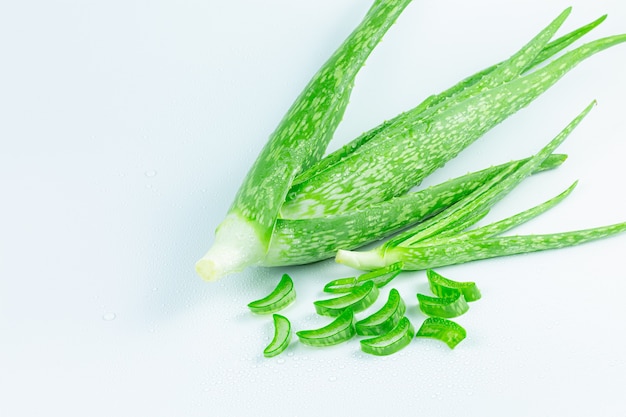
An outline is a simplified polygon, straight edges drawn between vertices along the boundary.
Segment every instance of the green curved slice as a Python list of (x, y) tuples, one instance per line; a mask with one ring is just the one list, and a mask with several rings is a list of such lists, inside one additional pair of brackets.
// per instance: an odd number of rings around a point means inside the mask
[(424, 321), (422, 325), (416, 334), (416, 337), (424, 337), (437, 339), (447, 344), (453, 350), (466, 336), (466, 330), (458, 324), (452, 321), (442, 318), (430, 317)]
[(355, 287), (359, 286), (368, 281), (373, 281), (376, 287), (381, 288), (388, 284), (392, 280), (402, 271), (403, 262), (397, 262), (387, 266), (364, 273), (355, 278), (356, 277), (341, 278), (331, 281), (324, 286), (324, 292), (331, 293), (347, 293), (352, 291)]
[(325, 285), (323, 291), (329, 293), (344, 293), (351, 292), (357, 284), (357, 277), (348, 277), (346, 278), (341, 278), (331, 281)]
[(357, 334), (366, 336), (379, 335), (389, 332), (395, 327), (404, 315), (406, 310), (406, 306), (398, 291), (395, 288), (390, 290), (387, 301), (383, 307), (369, 316), (355, 323), (355, 326)]
[(346, 341), (353, 337), (356, 333), (354, 322), (354, 313), (351, 308), (347, 308), (331, 323), (321, 328), (310, 330), (302, 330), (295, 333), (303, 344), (316, 347), (335, 345)]
[(466, 302), (472, 302), (481, 298), (481, 293), (474, 282), (458, 282), (444, 277), (431, 269), (426, 271), (431, 291), (439, 297), (446, 298), (452, 296), (454, 296), (456, 291), (461, 291)]
[(295, 301), (296, 295), (292, 279), (288, 274), (283, 274), (281, 280), (272, 292), (263, 298), (249, 303), (248, 306), (253, 313), (262, 314), (269, 314), (280, 310), (286, 307)]
[(318, 314), (328, 316), (337, 316), (350, 307), (354, 313), (359, 312), (364, 310), (374, 303), (379, 295), (379, 291), (373, 281), (368, 281), (363, 284), (354, 288), (350, 293), (335, 298), (316, 301), (314, 302), (315, 308)]
[(468, 311), (469, 307), (461, 291), (454, 289), (449, 289), (451, 295), (444, 298), (427, 296), (422, 294), (417, 294), (420, 310), (425, 314), (432, 317), (450, 318), (457, 317)]
[(415, 335), (415, 331), (413, 326), (410, 322), (407, 317), (403, 317), (391, 331), (382, 335), (360, 341), (361, 348), (364, 352), (379, 356), (383, 356), (392, 354), (400, 350), (408, 345)]
[(291, 322), (285, 317), (278, 314), (273, 314), (274, 328), (274, 335), (272, 340), (268, 346), (264, 350), (264, 356), (269, 358), (278, 355), (286, 349), (290, 343), (291, 339)]
[(373, 281), (378, 288), (384, 287), (386, 285), (398, 275), (402, 271), (403, 263), (401, 262), (396, 262), (385, 267), (364, 273), (357, 277), (357, 284), (371, 280)]

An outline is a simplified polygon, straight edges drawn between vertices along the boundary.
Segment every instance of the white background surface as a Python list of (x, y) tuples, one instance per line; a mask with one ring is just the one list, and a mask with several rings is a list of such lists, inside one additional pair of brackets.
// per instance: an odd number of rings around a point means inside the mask
[[(268, 1), (23, 0), (0, 5), (0, 372), (0, 416), (238, 416), (270, 414), (281, 416), (343, 415), (514, 416), (626, 416), (624, 335), (626, 275), (623, 264), (626, 235), (561, 251), (485, 261), (438, 270), (454, 280), (476, 280), (484, 295), (459, 321), (468, 331), (468, 338), (453, 351), (433, 340), (417, 340), (397, 355), (381, 359), (360, 353), (357, 339), (333, 348), (313, 349), (295, 342), (280, 357), (264, 359), (261, 352), (272, 336), (271, 318), (250, 315), (245, 304), (268, 293), (285, 271), (295, 279), (298, 302), (284, 311), (297, 330), (322, 326), (327, 320), (315, 315), (311, 302), (322, 297), (323, 283), (354, 272), (331, 261), (303, 267), (249, 270), (212, 285), (199, 280), (192, 266), (210, 245), (213, 230), (224, 215), (242, 179), (266, 139), (304, 84), (364, 15), (371, 2), (358, 0)], [(559, 150), (571, 156), (562, 168), (528, 180), (489, 214), (491, 221), (545, 200), (580, 179), (576, 192), (557, 208), (519, 229), (520, 233), (557, 232), (626, 220), (626, 202), (623, 195), (626, 46), (621, 45), (586, 61), (524, 111), (504, 122), (426, 182), (431, 184), (465, 172), (534, 153), (594, 98), (599, 105)], [(609, 12), (609, 19), (587, 39), (626, 32), (626, 4), (622, 1), (415, 1), (397, 21), (358, 78), (351, 102), (331, 149), (464, 77), (509, 56), (568, 5), (575, 7), (561, 34)], [(416, 327), (423, 319), (416, 306), (415, 292), (427, 292), (424, 273), (410, 273), (396, 280)]]

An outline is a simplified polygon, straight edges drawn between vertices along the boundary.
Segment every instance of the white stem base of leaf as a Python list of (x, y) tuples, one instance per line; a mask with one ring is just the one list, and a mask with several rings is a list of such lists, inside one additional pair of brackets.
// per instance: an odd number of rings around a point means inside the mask
[(213, 246), (208, 251), (195, 265), (196, 272), (206, 281), (216, 281), (224, 276), (241, 271), (247, 267), (254, 265), (260, 262), (265, 252), (263, 243), (259, 237), (254, 227), (250, 222), (236, 214), (229, 214), (217, 228)]
[(392, 263), (393, 263), (381, 256), (379, 252), (375, 250), (371, 251), (365, 251), (361, 252), (345, 250), (339, 250), (336, 255), (336, 262), (361, 270), (372, 270), (382, 268)]

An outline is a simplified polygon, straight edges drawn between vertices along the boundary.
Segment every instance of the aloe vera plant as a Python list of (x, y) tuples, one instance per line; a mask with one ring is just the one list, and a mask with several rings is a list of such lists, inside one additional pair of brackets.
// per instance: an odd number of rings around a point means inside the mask
[[(323, 156), (346, 107), (356, 75), (368, 56), (411, 0), (376, 0), (360, 24), (311, 80), (276, 129), (247, 175), (224, 221), (218, 226), (213, 246), (195, 267), (203, 279), (212, 280), (252, 265), (273, 266), (309, 263), (337, 255), (337, 261), (362, 269), (377, 269), (402, 260), (404, 269), (419, 269), (501, 255), (569, 246), (623, 231), (624, 224), (583, 231), (537, 237), (507, 238), (495, 236), (543, 212), (561, 201), (571, 190), (542, 205), (481, 229), (465, 230), (487, 214), (490, 208), (528, 175), (560, 165), (565, 157), (553, 154), (555, 148), (585, 115), (589, 108), (545, 149), (533, 157), (482, 170), (417, 192), (407, 192), (496, 125), (533, 101), (582, 61), (601, 51), (626, 41), (626, 35), (609, 36), (586, 44), (552, 58), (603, 22), (605, 16), (551, 41), (572, 10), (567, 9), (512, 57), (466, 78), (442, 93), (429, 97), (414, 108), (373, 128), (333, 153)], [(410, 229), (371, 252), (353, 252), (363, 245), (391, 235), (408, 227)]]

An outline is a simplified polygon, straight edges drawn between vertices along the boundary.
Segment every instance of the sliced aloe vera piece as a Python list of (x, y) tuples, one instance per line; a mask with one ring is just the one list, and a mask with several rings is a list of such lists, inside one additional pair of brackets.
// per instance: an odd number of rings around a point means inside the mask
[(458, 324), (452, 321), (446, 319), (434, 317), (430, 317), (425, 320), (416, 334), (416, 337), (424, 337), (437, 339), (447, 344), (453, 350), (466, 336), (466, 330)]
[(272, 340), (263, 352), (265, 357), (272, 357), (278, 355), (286, 349), (290, 343), (291, 339), (291, 322), (285, 317), (278, 314), (273, 314), (274, 330), (274, 335)]
[(328, 316), (339, 316), (346, 308), (351, 308), (354, 313), (359, 312), (364, 310), (375, 302), (379, 294), (379, 291), (373, 281), (368, 281), (363, 284), (354, 288), (350, 293), (334, 298), (316, 301), (314, 302), (315, 308), (318, 314)]
[(450, 289), (451, 295), (443, 298), (437, 297), (433, 297), (421, 294), (417, 294), (420, 310), (425, 314), (432, 317), (450, 318), (457, 317), (468, 311), (469, 307), (460, 290), (454, 289)]
[(378, 288), (380, 288), (386, 285), (398, 275), (402, 271), (403, 263), (401, 262), (396, 262), (385, 267), (370, 271), (358, 276), (357, 281), (357, 285), (364, 282), (372, 280)]
[(366, 336), (379, 335), (389, 332), (396, 326), (405, 313), (406, 307), (398, 291), (395, 288), (390, 290), (387, 301), (382, 308), (369, 316), (355, 323), (355, 326), (357, 334)]
[(295, 301), (296, 295), (292, 279), (288, 274), (283, 274), (281, 280), (272, 292), (263, 298), (249, 303), (248, 306), (252, 312), (259, 314), (268, 314), (276, 312), (286, 307)]
[(351, 292), (357, 284), (357, 277), (348, 277), (346, 278), (341, 278), (331, 281), (325, 285), (323, 291), (329, 293), (344, 293)]
[(430, 269), (426, 271), (431, 291), (436, 295), (443, 298), (454, 296), (456, 290), (461, 291), (466, 302), (472, 302), (481, 298), (481, 294), (475, 283), (470, 281), (464, 282), (458, 282), (444, 277), (433, 270)]
[(360, 341), (361, 348), (364, 352), (379, 356), (383, 356), (393, 354), (408, 345), (415, 335), (415, 331), (413, 326), (407, 317), (402, 317), (396, 326), (388, 332), (382, 335)]
[(357, 277), (340, 278), (329, 282), (324, 288), (324, 292), (333, 293), (347, 293), (352, 291), (357, 286), (359, 286), (368, 281), (373, 281), (376, 287), (380, 288), (386, 285), (398, 275), (402, 270), (403, 262), (398, 262), (387, 266), (371, 271), (362, 274)]
[(295, 333), (303, 344), (316, 347), (335, 345), (346, 341), (353, 337), (356, 333), (354, 322), (354, 313), (351, 308), (347, 308), (331, 323), (321, 328), (310, 330), (303, 330)]

